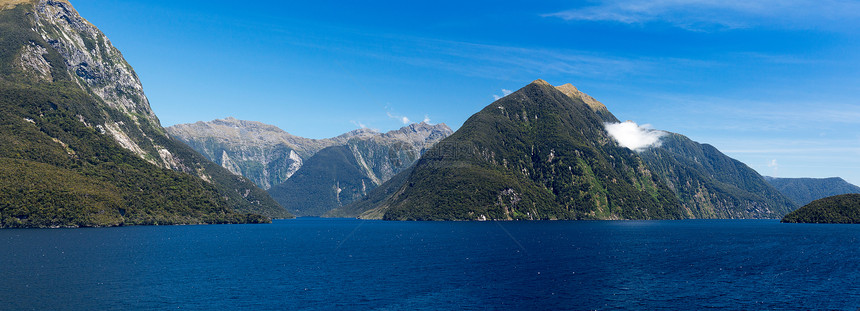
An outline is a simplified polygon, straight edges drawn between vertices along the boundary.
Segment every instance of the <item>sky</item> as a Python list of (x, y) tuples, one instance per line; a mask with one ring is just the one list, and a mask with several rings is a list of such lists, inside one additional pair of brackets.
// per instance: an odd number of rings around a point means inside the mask
[(860, 185), (860, 2), (852, 0), (783, 1), (777, 0), (743, 1), (726, 0), (513, 1), (275, 1), (259, 0), (250, 5), (233, 1), (71, 0), (80, 14), (101, 29), (124, 55), (140, 77), (152, 107), (164, 126), (230, 117), (273, 124), (293, 134), (313, 138), (331, 137), (363, 126), (387, 132), (411, 122), (444, 123), (457, 130), (467, 118), (495, 100), (539, 78), (556, 85), (571, 83), (605, 104), (616, 117), (659, 130), (681, 133), (700, 143), (710, 144), (768, 177), (840, 177)]

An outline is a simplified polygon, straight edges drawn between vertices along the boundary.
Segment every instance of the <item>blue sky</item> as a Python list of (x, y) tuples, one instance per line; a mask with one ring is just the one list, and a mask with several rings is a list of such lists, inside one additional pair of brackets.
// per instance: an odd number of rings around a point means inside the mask
[(860, 185), (860, 1), (623, 0), (619, 1), (402, 1), (396, 2), (256, 1), (251, 5), (222, 1), (178, 1), (142, 0), (112, 1), (72, 0), (79, 12), (108, 35), (140, 75), (152, 106), (164, 126), (230, 116), (274, 124), (295, 135), (316, 138), (330, 137), (363, 126), (385, 131), (402, 127), (403, 121), (445, 123), (456, 129), (471, 115), (501, 96), (539, 78), (556, 85), (571, 83), (604, 103), (619, 118), (682, 134), (702, 143), (708, 143), (766, 175), (785, 177), (841, 177)]

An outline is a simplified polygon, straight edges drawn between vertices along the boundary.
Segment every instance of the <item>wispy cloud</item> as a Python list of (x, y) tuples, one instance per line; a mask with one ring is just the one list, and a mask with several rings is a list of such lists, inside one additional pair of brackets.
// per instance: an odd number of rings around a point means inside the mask
[(778, 177), (779, 165), (776, 159), (774, 159), (766, 166), (773, 169), (773, 174), (772, 176)]
[(368, 127), (364, 124), (360, 122), (352, 120), (353, 121), (349, 121), (353, 124), (358, 127), (364, 129), (362, 128), (366, 128)]
[(431, 124), (431, 118), (430, 120), (429, 115), (425, 115), (423, 120), (422, 122), (427, 124)]
[(350, 35), (334, 38), (320, 38), (316, 40), (301, 38), (286, 41), (293, 45), (322, 50), (341, 49), (349, 47), (348, 52), (353, 55), (379, 59), (402, 64), (452, 72), (465, 76), (505, 80), (528, 81), (550, 75), (561, 75), (579, 77), (617, 77), (632, 73), (651, 72), (653, 68), (661, 68), (659, 60), (615, 56), (583, 50), (511, 46), (487, 44), (402, 35), (357, 33), (351, 30), (334, 28), (329, 30)]
[(513, 91), (506, 89), (501, 89), (502, 93), (501, 97), (500, 95), (493, 94), (493, 96), (494, 100), (498, 100), (506, 96), (511, 94)]
[(406, 125), (410, 123), (410, 119), (407, 117), (394, 114), (390, 112), (388, 112), (386, 113), (389, 118), (394, 119), (399, 121), (403, 124)]
[(745, 28), (761, 26), (789, 28), (823, 28), (851, 30), (853, 26), (837, 23), (833, 21), (848, 21), (855, 25), (854, 19), (860, 17), (860, 3), (853, 0), (801, 0), (797, 1), (769, 0), (750, 1), (744, 0), (622, 0), (620, 1), (602, 1), (594, 5), (543, 15), (547, 17), (554, 17), (576, 21), (601, 21), (631, 24), (642, 24), (656, 22), (667, 23), (683, 29), (698, 31)]
[[(810, 131), (822, 131), (849, 126), (860, 126), (860, 106), (851, 99), (836, 98), (832, 99), (810, 98), (793, 99), (789, 101), (783, 100), (754, 100), (738, 97), (719, 97), (702, 94), (687, 94), (681, 95), (672, 93), (646, 92), (642, 95), (653, 99), (653, 103), (662, 105), (663, 109), (674, 109), (677, 121), (675, 123), (683, 128), (720, 131), (772, 132), (779, 131), (796, 131), (802, 129)], [(673, 123), (666, 118), (663, 118), (664, 122)]]

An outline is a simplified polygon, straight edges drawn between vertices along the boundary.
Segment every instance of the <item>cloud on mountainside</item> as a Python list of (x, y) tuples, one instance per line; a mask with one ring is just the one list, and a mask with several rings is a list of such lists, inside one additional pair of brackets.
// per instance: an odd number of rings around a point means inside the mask
[(639, 152), (650, 147), (660, 146), (660, 139), (668, 133), (654, 129), (647, 124), (641, 126), (631, 121), (626, 121), (622, 123), (604, 123), (607, 132), (620, 146)]

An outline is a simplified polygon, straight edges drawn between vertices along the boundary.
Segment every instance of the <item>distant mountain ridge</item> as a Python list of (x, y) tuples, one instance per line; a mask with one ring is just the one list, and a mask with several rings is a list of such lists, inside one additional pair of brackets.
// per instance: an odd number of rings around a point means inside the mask
[(309, 158), (324, 148), (337, 145), (345, 145), (348, 140), (355, 137), (371, 137), (379, 133), (369, 129), (358, 129), (329, 139), (311, 139), (292, 135), (275, 126), (255, 121), (240, 120), (229, 117), (206, 122), (202, 121), (190, 124), (179, 124), (168, 127), (167, 132), (173, 137), (182, 141), (211, 160), (224, 167), (233, 173), (250, 179), (263, 189), (268, 189), (287, 180), (303, 165), (303, 161)]
[[(275, 126), (255, 121), (240, 120), (229, 117), (206, 122), (202, 121), (190, 124), (178, 124), (166, 128), (170, 135), (184, 142), (211, 160), (223, 166), (235, 174), (247, 177), (264, 189), (269, 189), (286, 181), (302, 167), (306, 161), (323, 149), (335, 146), (347, 146), (352, 139), (375, 141), (379, 144), (398, 142), (408, 144), (413, 150), (423, 150), (452, 132), (446, 124), (415, 123), (397, 130), (381, 133), (375, 130), (366, 128), (357, 129), (332, 138), (320, 139), (311, 139), (293, 135)], [(382, 171), (376, 172), (365, 162), (369, 177), (377, 183), (386, 180), (393, 175), (388, 168), (378, 167)]]
[(538, 80), (493, 103), (474, 115), (454, 134), (439, 143), (420, 159), (415, 167), (396, 176), (355, 203), (329, 212), (326, 216), (393, 219), (439, 220), (526, 219), (669, 219), (692, 218), (779, 218), (797, 206), (768, 184), (758, 173), (741, 163), (724, 155), (711, 146), (696, 143), (678, 134), (668, 134), (660, 145), (638, 153), (619, 146), (602, 125), (619, 122), (603, 104), (568, 84), (554, 87), (542, 80)]
[(283, 206), (293, 213), (300, 216), (320, 216), (332, 210), (346, 205), (365, 196), (369, 192), (411, 166), (431, 147), (440, 140), (450, 135), (452, 131), (445, 124), (433, 125), (419, 123), (370, 137), (356, 137), (351, 139), (344, 145), (325, 148), (306, 161), (306, 165), (301, 168), (291, 179), (268, 190), (271, 196)]
[(844, 194), (856, 194), (860, 193), (860, 187), (849, 183), (843, 179), (838, 177), (824, 178), (787, 178), (765, 177), (768, 182), (777, 189), (799, 205), (806, 205), (816, 200), (828, 197)]
[(167, 129), (171, 135), (185, 142), (194, 149), (233, 172), (248, 177), (268, 190), (269, 194), (286, 209), (299, 216), (319, 216), (333, 209), (353, 202), (411, 165), (431, 146), (452, 133), (451, 129), (445, 124), (416, 123), (384, 133), (369, 129), (359, 129), (328, 139), (308, 139), (292, 135), (274, 126), (254, 121), (247, 121), (228, 118), (205, 122), (175, 125)]

